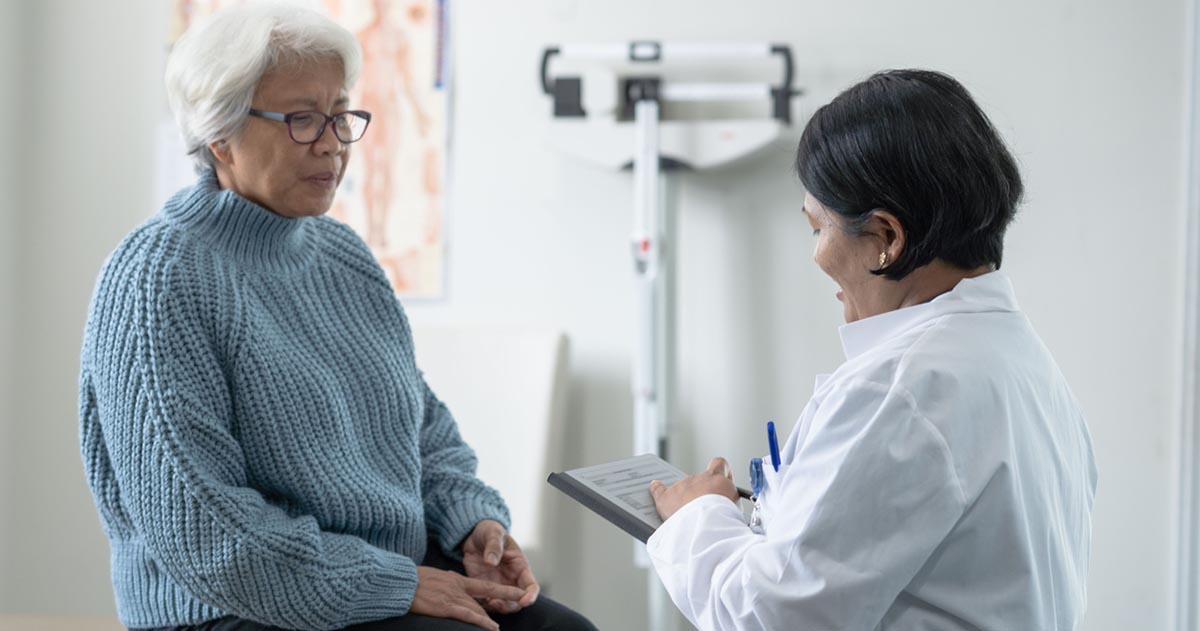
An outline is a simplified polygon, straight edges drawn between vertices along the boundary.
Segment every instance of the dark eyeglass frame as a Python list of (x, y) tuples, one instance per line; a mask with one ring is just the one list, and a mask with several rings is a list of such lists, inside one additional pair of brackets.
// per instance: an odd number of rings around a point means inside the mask
[[(335, 136), (342, 144), (350, 144), (361, 139), (369, 126), (372, 116), (370, 112), (359, 110), (342, 111), (329, 115), (317, 110), (303, 110), (286, 113), (266, 111), (250, 108), (247, 114), (266, 119), (285, 123), (287, 127), (289, 136), (293, 141), (299, 144), (312, 144), (318, 141), (322, 137), (326, 127), (337, 118), (349, 115), (357, 116), (365, 120), (364, 126), (358, 138), (352, 139), (343, 138), (339, 132), (336, 123), (332, 128)], [(292, 121), (294, 117), (302, 114), (315, 115), (323, 120), (312, 141), (300, 141), (296, 139), (292, 127)]]

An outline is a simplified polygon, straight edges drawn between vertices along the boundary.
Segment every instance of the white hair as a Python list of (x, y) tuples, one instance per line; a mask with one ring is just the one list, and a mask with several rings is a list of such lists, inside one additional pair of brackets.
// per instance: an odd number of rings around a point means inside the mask
[(234, 137), (244, 125), (256, 87), (265, 73), (280, 63), (340, 59), (347, 90), (357, 81), (362, 62), (362, 49), (353, 34), (314, 10), (276, 3), (248, 3), (219, 11), (207, 20), (192, 27), (175, 43), (167, 61), (166, 84), (168, 100), (188, 151), (200, 172), (216, 165), (208, 144)]

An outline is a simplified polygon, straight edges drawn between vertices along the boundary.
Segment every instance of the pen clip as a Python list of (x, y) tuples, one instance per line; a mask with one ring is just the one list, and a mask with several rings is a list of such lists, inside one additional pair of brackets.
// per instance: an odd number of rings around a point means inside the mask
[(760, 496), (765, 487), (765, 475), (763, 469), (763, 463), (762, 458), (752, 458), (750, 462), (750, 477), (753, 496), (756, 498)]

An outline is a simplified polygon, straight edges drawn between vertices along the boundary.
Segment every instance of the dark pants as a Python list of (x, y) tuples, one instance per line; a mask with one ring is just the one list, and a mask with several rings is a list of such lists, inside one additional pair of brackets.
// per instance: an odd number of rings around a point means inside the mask
[[(514, 614), (490, 614), (503, 631), (597, 631), (596, 627), (583, 616), (542, 594), (534, 604)], [(479, 627), (452, 619), (431, 617), (412, 613), (403, 616), (365, 623), (348, 627), (343, 631), (482, 631)], [(227, 617), (192, 626), (163, 627), (145, 631), (282, 631), (277, 628), (233, 617)], [(431, 540), (423, 565), (466, 574), (462, 564), (443, 555), (435, 542)]]

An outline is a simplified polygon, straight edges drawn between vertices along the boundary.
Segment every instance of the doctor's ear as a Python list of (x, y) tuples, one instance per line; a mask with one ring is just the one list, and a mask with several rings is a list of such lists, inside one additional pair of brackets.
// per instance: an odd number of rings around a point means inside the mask
[(877, 244), (880, 252), (880, 257), (877, 268), (882, 269), (901, 257), (906, 244), (906, 232), (899, 219), (892, 213), (883, 208), (871, 213), (865, 232), (878, 240)]

